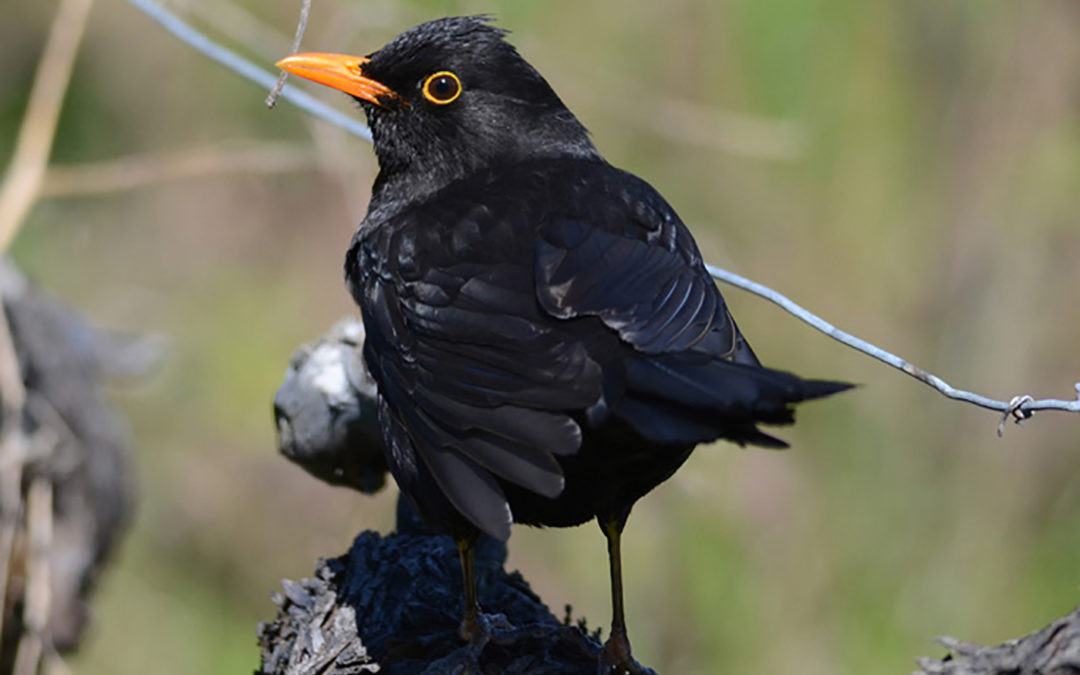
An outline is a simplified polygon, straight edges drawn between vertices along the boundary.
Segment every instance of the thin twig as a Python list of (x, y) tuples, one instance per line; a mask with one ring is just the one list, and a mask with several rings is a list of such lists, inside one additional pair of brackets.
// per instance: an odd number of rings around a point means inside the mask
[(50, 155), (60, 111), (68, 86), (75, 59), (93, 0), (64, 0), (57, 11), (42, 55), (38, 65), (26, 110), (23, 116), (12, 157), (0, 193), (0, 251), (6, 251), (35, 200)]
[(28, 489), (26, 508), (27, 534), (29, 549), (23, 611), (23, 635), (19, 643), (13, 675), (34, 675), (38, 670), (48, 639), (46, 632), (50, 609), (50, 554), (53, 532), (53, 486), (46, 476), (36, 476)]
[[(1080, 383), (1076, 384), (1077, 396), (1076, 400), (1043, 399), (1037, 400), (1027, 396), (1018, 396), (1009, 401), (991, 399), (974, 393), (956, 388), (934, 375), (889, 352), (845, 332), (806, 310), (776, 291), (738, 275), (708, 264), (708, 272), (716, 279), (755, 294), (773, 302), (801, 320), (839, 342), (873, 357), (929, 385), (947, 397), (1001, 412), (1005, 419), (1011, 417), (1018, 423), (1040, 410), (1060, 410), (1070, 412), (1080, 412)], [(184, 41), (245, 78), (265, 86), (270, 86), (274, 81), (273, 76), (216, 44), (150, 0), (128, 0), (134, 5), (151, 16)], [(367, 127), (321, 103), (289, 88), (284, 88), (282, 97), (293, 102), (308, 112), (366, 140), (371, 140), (371, 133)]]
[[(276, 77), (232, 51), (216, 43), (152, 0), (128, 0), (128, 2), (157, 22), (180, 39), (213, 60), (261, 87), (272, 88), (276, 82)], [(367, 126), (295, 88), (287, 86), (281, 91), (281, 97), (307, 112), (366, 140), (371, 140), (371, 133)]]
[[(310, 14), (311, 0), (302, 0), (300, 15), (290, 53), (295, 55), (299, 50), (303, 34), (306, 28)], [(282, 71), (274, 87), (266, 98), (266, 106), (273, 109), (289, 74), (286, 71)]]
[(262, 174), (317, 170), (322, 164), (309, 144), (264, 142), (260, 143), (239, 143), (224, 147), (219, 143), (208, 146), (155, 154), (140, 154), (100, 161), (64, 166), (51, 165), (46, 174), (39, 197), (50, 198), (82, 196), (120, 192), (160, 183), (226, 173)]
[[(22, 515), (21, 487), (22, 479), (22, 462), (13, 462), (0, 469), (0, 608), (6, 607), (7, 594), (14, 545)], [(0, 441), (0, 452), (5, 455), (17, 453), (8, 434), (4, 434)], [(0, 631), (3, 631), (4, 612), (0, 610)]]

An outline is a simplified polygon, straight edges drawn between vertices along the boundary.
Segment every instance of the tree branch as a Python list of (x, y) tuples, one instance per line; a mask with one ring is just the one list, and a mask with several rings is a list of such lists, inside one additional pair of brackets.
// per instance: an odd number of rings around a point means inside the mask
[[(795, 303), (783, 295), (763, 285), (712, 265), (706, 265), (707, 270), (716, 279), (755, 294), (776, 304), (794, 316), (839, 342), (879, 360), (932, 387), (949, 398), (966, 402), (1002, 413), (997, 434), (1002, 435), (1006, 423), (1010, 417), (1018, 424), (1038, 411), (1053, 410), (1080, 412), (1080, 383), (1076, 384), (1077, 396), (1076, 400), (1036, 399), (1028, 395), (1016, 395), (1010, 401), (997, 400), (954, 387), (939, 377), (912, 364), (907, 360), (841, 330)], [(262, 86), (271, 87), (275, 81), (272, 75), (214, 42), (151, 0), (127, 0), (156, 20), (182, 40), (238, 74)], [(371, 132), (367, 127), (305, 94), (286, 87), (281, 96), (308, 112), (366, 140), (371, 140)]]
[(49, 167), (39, 194), (41, 199), (103, 194), (126, 191), (154, 184), (225, 173), (241, 172), (246, 175), (318, 170), (324, 165), (308, 145), (280, 142), (254, 143), (247, 142), (227, 143), (218, 142), (213, 145), (159, 153), (128, 155), (107, 160), (69, 165), (56, 165)]

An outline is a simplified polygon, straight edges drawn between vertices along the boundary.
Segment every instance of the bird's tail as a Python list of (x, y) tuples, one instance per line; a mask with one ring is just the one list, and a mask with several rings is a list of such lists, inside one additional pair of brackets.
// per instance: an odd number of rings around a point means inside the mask
[(680, 444), (706, 442), (722, 438), (738, 443), (780, 448), (788, 446), (785, 442), (761, 431), (756, 425), (785, 425), (794, 422), (793, 404), (834, 394), (852, 387), (849, 383), (821, 380), (807, 380), (786, 372), (723, 360), (703, 360), (700, 355), (683, 353), (643, 357), (626, 361), (625, 396), (612, 408), (615, 414), (633, 427), (638, 433), (655, 442)]

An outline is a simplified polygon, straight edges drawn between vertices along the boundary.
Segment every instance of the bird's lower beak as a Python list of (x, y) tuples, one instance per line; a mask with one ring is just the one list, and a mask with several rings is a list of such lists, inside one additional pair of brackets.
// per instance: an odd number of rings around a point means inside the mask
[(366, 101), (382, 106), (400, 97), (392, 89), (377, 81), (363, 75), (363, 66), (371, 60), (365, 57), (326, 53), (298, 53), (279, 60), (275, 65), (279, 68), (297, 76), (325, 85)]

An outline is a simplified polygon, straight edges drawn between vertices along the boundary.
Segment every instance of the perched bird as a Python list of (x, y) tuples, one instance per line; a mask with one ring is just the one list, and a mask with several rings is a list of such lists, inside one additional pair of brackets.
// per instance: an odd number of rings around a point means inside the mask
[(367, 336), (363, 353), (379, 390), (379, 421), (387, 462), (400, 488), (433, 527), (454, 537), (460, 550), (466, 591), (462, 637), (475, 639), (483, 626), (473, 580), (472, 545), (480, 531), (505, 541), (514, 522), (542, 526), (574, 526), (595, 518), (608, 540), (614, 616), (604, 658), (619, 672), (637, 672), (625, 630), (619, 538), (634, 503), (677, 470), (697, 444), (720, 440), (777, 448), (786, 445), (757, 426), (793, 422), (792, 404), (847, 389), (844, 383), (810, 380), (762, 367), (725, 306), (688, 229), (660, 194), (642, 179), (606, 163), (583, 126), (540, 75), (484, 16), (438, 19), (412, 28), (367, 57), (319, 53), (296, 54), (277, 62), (281, 69), (347, 93), (359, 101), (369, 120), (379, 167), (368, 211), (348, 250), (345, 266), (348, 287), (361, 308)]

